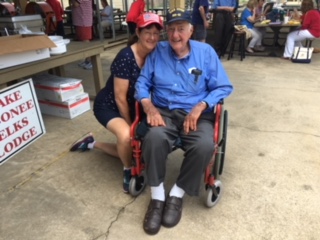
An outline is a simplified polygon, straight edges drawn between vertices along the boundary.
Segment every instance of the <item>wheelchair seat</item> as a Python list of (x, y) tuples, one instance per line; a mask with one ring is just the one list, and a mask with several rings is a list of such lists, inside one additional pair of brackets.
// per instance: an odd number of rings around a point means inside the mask
[[(208, 207), (212, 207), (217, 204), (221, 197), (222, 189), (222, 184), (219, 178), (223, 171), (226, 147), (227, 129), (228, 114), (226, 110), (223, 109), (223, 100), (220, 100), (218, 104), (215, 106), (213, 114), (215, 118), (214, 125), (214, 133), (213, 140), (215, 147), (213, 156), (204, 173), (204, 178), (205, 188), (207, 192), (207, 195), (205, 199), (205, 205)], [(136, 117), (130, 129), (132, 152), (132, 162), (131, 173), (132, 177), (129, 186), (129, 193), (134, 197), (139, 195), (145, 188), (147, 179), (144, 170), (144, 162), (142, 158), (142, 153), (141, 146), (144, 137), (148, 131), (150, 126), (147, 124), (145, 115), (142, 111), (140, 104), (137, 101), (135, 106), (136, 112)], [(180, 148), (183, 150), (183, 147), (181, 139), (177, 138), (173, 146), (173, 150)]]

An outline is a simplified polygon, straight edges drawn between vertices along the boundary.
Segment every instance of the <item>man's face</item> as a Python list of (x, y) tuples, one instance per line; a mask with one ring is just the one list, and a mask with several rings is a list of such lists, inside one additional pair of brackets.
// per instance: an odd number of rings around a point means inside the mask
[(184, 51), (188, 46), (188, 42), (191, 37), (193, 30), (193, 28), (191, 24), (186, 21), (179, 21), (169, 24), (167, 27), (168, 40), (170, 44), (174, 51), (178, 54)]

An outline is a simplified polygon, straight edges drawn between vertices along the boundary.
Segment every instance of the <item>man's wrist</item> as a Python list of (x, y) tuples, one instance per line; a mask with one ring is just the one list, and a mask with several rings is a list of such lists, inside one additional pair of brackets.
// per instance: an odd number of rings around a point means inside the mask
[(207, 102), (203, 101), (202, 101), (199, 103), (205, 106), (205, 108), (206, 110), (209, 106)]

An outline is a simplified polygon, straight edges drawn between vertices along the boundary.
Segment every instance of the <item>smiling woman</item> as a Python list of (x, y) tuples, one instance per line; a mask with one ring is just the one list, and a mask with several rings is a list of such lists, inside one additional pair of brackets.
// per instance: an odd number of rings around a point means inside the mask
[(124, 166), (123, 177), (123, 190), (126, 194), (129, 188), (129, 184), (131, 177), (131, 162), (130, 127), (135, 115), (134, 86), (139, 75), (141, 69), (144, 65), (146, 57), (156, 46), (159, 40), (160, 31), (163, 27), (162, 21), (160, 17), (153, 13), (146, 13), (139, 16), (137, 20), (137, 28), (134, 34), (128, 42), (128, 46), (120, 51), (112, 63), (111, 68), (111, 74), (105, 86), (98, 94), (95, 99), (93, 108), (95, 117), (100, 123), (104, 127), (113, 133), (117, 139), (117, 143), (113, 144), (104, 142), (96, 142), (91, 134), (76, 142), (69, 150), (74, 151), (78, 150), (83, 151), (89, 150), (95, 148), (99, 149), (112, 156), (119, 157)]

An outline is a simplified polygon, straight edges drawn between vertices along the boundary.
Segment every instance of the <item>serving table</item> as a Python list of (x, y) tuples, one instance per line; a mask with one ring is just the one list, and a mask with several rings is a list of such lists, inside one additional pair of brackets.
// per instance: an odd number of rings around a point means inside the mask
[[(255, 29), (256, 28), (268, 28), (268, 27), (272, 30), (273, 34), (273, 40), (272, 47), (282, 46), (281, 45), (279, 42), (279, 38), (280, 30), (283, 28), (289, 28), (289, 32), (290, 32), (297, 28), (301, 26), (301, 24), (299, 23), (293, 23), (295, 24), (287, 23), (278, 22), (272, 23), (274, 22), (266, 23), (266, 24), (259, 22), (258, 22), (254, 24)], [(271, 54), (276, 56), (276, 55), (273, 51)]]
[[(101, 42), (77, 42), (71, 41), (67, 46), (67, 52), (59, 55), (52, 56), (49, 58), (25, 64), (19, 65), (13, 67), (2, 69), (0, 71), (0, 89), (4, 88), (10, 84), (10, 82), (24, 78), (30, 77), (32, 75), (44, 71), (52, 69), (57, 75), (61, 76), (65, 76), (64, 65), (90, 57), (93, 67), (92, 71), (95, 88), (95, 94), (97, 94), (100, 89), (103, 88), (104, 84), (101, 61), (100, 55), (104, 50), (104, 44)], [(90, 96), (90, 98), (94, 98), (96, 96)]]

